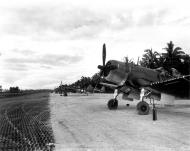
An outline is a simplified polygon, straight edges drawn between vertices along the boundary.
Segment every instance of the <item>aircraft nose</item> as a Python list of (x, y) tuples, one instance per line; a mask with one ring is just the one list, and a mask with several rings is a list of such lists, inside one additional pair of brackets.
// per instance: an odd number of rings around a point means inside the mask
[(104, 77), (108, 75), (111, 70), (117, 69), (117, 66), (111, 64), (113, 63), (110, 61), (109, 60), (106, 64), (106, 46), (107, 45), (103, 44), (102, 57), (102, 59), (103, 65), (98, 65), (98, 69), (100, 69), (100, 76), (102, 76), (103, 74)]
[(106, 77), (109, 73), (112, 69), (113, 70), (117, 69), (117, 66), (116, 65), (112, 65), (109, 63), (108, 62), (105, 66), (99, 65), (98, 64), (98, 69), (100, 69), (102, 74), (103, 74), (104, 77)]
[(104, 67), (102, 65), (98, 65), (98, 69), (103, 70)]

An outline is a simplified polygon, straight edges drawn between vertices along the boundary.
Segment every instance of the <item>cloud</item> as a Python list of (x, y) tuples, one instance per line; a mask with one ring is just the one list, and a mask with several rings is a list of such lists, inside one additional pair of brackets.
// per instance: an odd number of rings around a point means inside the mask
[[(102, 1), (90, 3), (87, 0), (85, 3), (73, 1), (65, 2), (60, 3), (56, 1), (41, 3), (41, 0), (35, 2), (31, 1), (28, 5), (25, 1), (19, 2), (16, 0), (13, 5), (7, 2), (7, 6), (0, 6), (0, 18), (1, 22), (0, 27), (0, 39), (1, 43), (0, 48), (2, 55), (0, 61), (1, 63), (0, 68), (1, 70), (0, 79), (5, 79), (5, 85), (17, 81), (17, 85), (32, 87), (38, 87), (52, 85), (57, 81), (64, 80), (67, 82), (73, 82), (82, 76), (89, 76), (97, 71), (97, 64), (101, 62), (101, 50), (102, 43), (106, 42), (108, 51), (107, 60), (112, 59), (120, 60), (127, 55), (136, 60), (138, 56), (142, 54), (143, 50), (151, 47), (157, 51), (161, 50), (168, 41), (172, 40), (178, 42), (177, 45), (189, 50), (189, 46), (188, 39), (189, 39), (188, 26), (183, 26), (189, 24), (189, 11), (188, 4), (184, 13), (184, 7), (180, 7), (173, 2), (156, 2), (151, 0), (140, 2), (136, 0), (132, 2), (115, 1), (114, 3), (109, 1)], [(180, 1), (179, 4), (186, 5)]]
[(166, 9), (155, 10), (151, 9), (151, 10), (147, 12), (142, 9), (134, 9), (124, 10), (117, 12), (110, 12), (95, 11), (87, 8), (81, 7), (77, 7), (69, 5), (64, 5), (62, 6), (48, 6), (44, 7), (40, 6), (32, 6), (28, 8), (21, 8), (13, 9), (12, 12), (11, 18), (8, 23), (4, 27), (6, 32), (10, 34), (14, 34), (24, 36), (28, 36), (36, 40), (59, 39), (63, 40), (64, 39), (78, 40), (83, 39), (98, 38), (103, 32), (108, 30), (117, 32), (117, 30), (122, 30), (136, 26), (151, 26), (157, 24), (163, 23), (164, 16), (168, 13)]
[(137, 26), (141, 27), (148, 26), (148, 27), (151, 26), (164, 24), (164, 20), (168, 13), (167, 9), (163, 9), (159, 10), (155, 10), (157, 11), (152, 10), (150, 11), (142, 12), (141, 11), (142, 15), (140, 15), (138, 20), (137, 21)]
[(27, 71), (23, 71), (23, 70), (18, 72), (18, 70), (3, 70), (2, 74), (1, 72), (1, 76), (2, 82), (3, 82), (9, 85), (11, 85), (20, 80), (21, 80), (25, 79), (28, 75), (28, 72)]
[[(54, 79), (54, 78), (43, 75), (37, 77), (35, 76), (30, 75), (32, 76), (28, 76), (26, 79), (18, 81), (17, 80), (18, 85), (25, 85), (25, 87), (30, 88), (52, 88), (56, 86), (57, 86), (59, 80), (58, 79)], [(36, 80), (37, 79), (39, 80)]]
[(75, 64), (79, 62), (84, 58), (82, 57), (77, 55), (73, 56), (67, 55), (49, 54), (44, 54), (46, 55), (38, 55), (19, 57), (14, 57), (8, 58), (4, 60), (3, 67), (5, 70), (22, 71), (39, 70), (40, 70), (39, 68), (47, 70), (50, 69), (57, 67), (63, 67), (67, 65)]
[(69, 64), (74, 64), (80, 62), (82, 60), (82, 56), (75, 55), (75, 56), (66, 55), (50, 54), (46, 54), (44, 55), (28, 56), (17, 58), (12, 57), (12, 58), (5, 59), (5, 65), (8, 69), (17, 70), (28, 70), (26, 69), (31, 68), (31, 65), (41, 65), (41, 67), (46, 68), (51, 68), (51, 66), (57, 67), (55, 66), (61, 66)]
[(52, 69), (52, 67), (47, 65), (42, 65), (39, 67), (46, 69)]
[(23, 50), (17, 49), (13, 49), (12, 51), (19, 54), (24, 55), (28, 55), (26, 56), (30, 55), (34, 55), (36, 52), (29, 50)]
[(134, 22), (133, 13), (132, 11), (128, 11), (126, 12), (118, 13), (116, 14), (111, 16), (110, 25), (109, 25), (112, 30), (121, 30), (132, 27), (133, 25), (134, 27)]
[(29, 70), (29, 66), (25, 64), (21, 63), (11, 62), (13, 61), (9, 62), (9, 61), (6, 63), (4, 63), (4, 69), (5, 67), (7, 71), (8, 68), (8, 70), (17, 71), (21, 72), (19, 71), (25, 71)]
[(190, 16), (183, 16), (185, 17), (181, 17), (176, 19), (170, 22), (172, 23), (169, 24), (173, 24), (186, 25), (190, 25)]
[(50, 7), (50, 6), (45, 8), (43, 7), (39, 7), (23, 8), (15, 9), (12, 14), (12, 19), (9, 24), (5, 27), (6, 31), (11, 34), (28, 35), (40, 35), (42, 38), (48, 35), (55, 34), (56, 34), (60, 36), (69, 38), (70, 37), (72, 38), (76, 36), (81, 38), (81, 36), (86, 37), (90, 37), (96, 35), (104, 29), (109, 24), (109, 20), (108, 16), (91, 11), (86, 8), (70, 8), (68, 9), (63, 6), (63, 8), (58, 7)]
[(82, 60), (82, 56), (77, 56), (79, 55), (74, 56), (66, 55), (50, 54), (47, 54), (43, 56), (36, 62), (39, 62), (40, 64), (51, 65), (60, 65), (73, 64), (77, 63)]
[[(10, 58), (4, 58), (2, 66), (1, 65), (2, 71), (1, 76), (0, 78), (5, 82), (1, 84), (6, 83), (6, 87), (13, 86), (20, 86), (23, 88), (52, 88), (56, 86), (57, 86), (58, 82), (63, 79), (68, 81), (72, 81), (73, 76), (80, 75), (77, 70), (72, 69), (72, 66), (76, 66), (74, 65), (82, 60), (84, 58), (78, 55), (50, 54), (37, 54), (28, 56), (26, 55), (21, 57), (15, 56), (16, 57), (11, 56)], [(23, 51), (18, 51), (21, 52)]]

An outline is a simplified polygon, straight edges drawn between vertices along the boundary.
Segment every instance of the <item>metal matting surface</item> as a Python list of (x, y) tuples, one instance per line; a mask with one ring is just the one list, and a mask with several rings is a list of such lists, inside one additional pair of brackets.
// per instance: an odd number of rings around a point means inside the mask
[(5, 105), (1, 106), (0, 111), (0, 150), (53, 150), (53, 146), (49, 145), (54, 143), (54, 139), (52, 129), (49, 122), (50, 114), (49, 108), (48, 105), (48, 96), (47, 98), (40, 100), (26, 101), (28, 100), (20, 101), (19, 100), (13, 101), (8, 102), (10, 103), (5, 103)]

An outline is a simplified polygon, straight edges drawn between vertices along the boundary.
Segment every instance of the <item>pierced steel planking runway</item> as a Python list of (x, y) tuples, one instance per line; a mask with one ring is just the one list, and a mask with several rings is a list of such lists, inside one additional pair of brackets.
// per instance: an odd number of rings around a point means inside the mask
[(51, 125), (49, 124), (50, 112), (48, 104), (49, 94), (47, 93), (38, 93), (40, 94), (35, 94), (19, 97), (10, 98), (2, 99), (0, 101), (1, 104), (0, 109), (0, 150), (5, 150), (3, 151), (10, 150), (28, 150), (51, 150), (54, 148), (50, 148), (49, 143), (53, 143), (54, 141)]
[[(48, 94), (41, 93), (21, 97), (9, 98), (0, 100), (0, 150), (58, 150), (122, 150), (190, 150), (190, 105), (179, 105), (172, 107), (158, 108), (158, 121), (152, 121), (152, 115), (142, 116), (138, 115), (135, 106), (137, 102), (130, 103), (130, 107), (126, 106), (127, 101), (119, 101), (119, 106), (117, 111), (111, 111), (106, 108), (107, 100), (112, 98), (112, 95), (106, 94), (90, 94), (87, 96), (79, 94), (71, 94), (67, 97), (60, 96), (56, 94), (50, 94), (50, 98)], [(121, 100), (120, 95), (118, 100)]]

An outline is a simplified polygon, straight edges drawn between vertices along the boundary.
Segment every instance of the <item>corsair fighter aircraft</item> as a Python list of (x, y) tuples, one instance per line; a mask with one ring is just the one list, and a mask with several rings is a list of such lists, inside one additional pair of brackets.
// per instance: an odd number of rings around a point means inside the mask
[(103, 65), (99, 65), (98, 67), (100, 70), (100, 77), (104, 77), (108, 83), (99, 83), (102, 85), (113, 88), (115, 90), (114, 94), (114, 98), (108, 101), (107, 105), (109, 109), (117, 109), (118, 103), (117, 97), (119, 93), (123, 93), (123, 99), (132, 101), (134, 98), (141, 101), (137, 104), (137, 108), (140, 114), (145, 115), (149, 113), (150, 108), (148, 103), (144, 101), (144, 98), (147, 98), (155, 100), (160, 100), (162, 93), (173, 95), (176, 97), (185, 98), (190, 98), (190, 75), (182, 76), (168, 76), (162, 68), (156, 69), (151, 69), (143, 67), (139, 65), (135, 65), (132, 63), (122, 62), (115, 60), (109, 60), (106, 64), (106, 46), (104, 43), (103, 48), (102, 57), (103, 61)]

